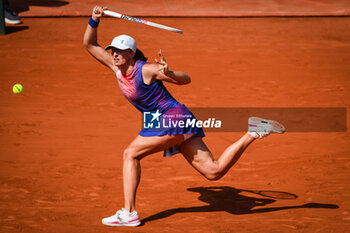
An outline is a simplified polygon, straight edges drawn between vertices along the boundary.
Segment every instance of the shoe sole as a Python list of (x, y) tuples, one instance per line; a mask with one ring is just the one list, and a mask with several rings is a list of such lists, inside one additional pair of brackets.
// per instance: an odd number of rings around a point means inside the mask
[(257, 117), (250, 117), (248, 120), (248, 124), (262, 124), (260, 123), (268, 124), (270, 127), (272, 132), (279, 133), (281, 133), (280, 134), (285, 132), (285, 128), (282, 124), (278, 122), (273, 120), (269, 120)]
[(20, 24), (23, 22), (20, 20), (11, 20), (7, 18), (5, 18), (5, 22), (8, 24), (14, 24), (12, 25)]
[(141, 225), (141, 222), (140, 221), (131, 223), (124, 223), (120, 224), (108, 223), (102, 221), (102, 224), (109, 226), (126, 226), (135, 227)]

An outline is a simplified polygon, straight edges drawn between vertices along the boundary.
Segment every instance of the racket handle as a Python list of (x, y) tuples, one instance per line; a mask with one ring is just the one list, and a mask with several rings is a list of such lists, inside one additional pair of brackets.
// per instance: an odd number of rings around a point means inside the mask
[(115, 12), (108, 10), (104, 10), (104, 14), (109, 16), (118, 18), (122, 18), (122, 15), (116, 12)]

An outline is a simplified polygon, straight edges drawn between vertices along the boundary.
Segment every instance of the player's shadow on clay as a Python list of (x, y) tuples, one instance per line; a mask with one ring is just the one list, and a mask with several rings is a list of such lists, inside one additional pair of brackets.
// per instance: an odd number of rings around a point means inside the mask
[[(177, 208), (166, 210), (143, 219), (143, 223), (168, 217), (178, 213), (199, 212), (210, 212), (225, 211), (231, 214), (241, 215), (244, 214), (253, 214), (277, 211), (289, 209), (306, 208), (322, 208), (335, 209), (339, 208), (338, 206), (333, 204), (309, 203), (300, 205), (276, 207), (263, 207), (264, 206), (276, 202), (276, 199), (298, 199), (297, 195), (291, 193), (276, 191), (259, 191), (236, 189), (232, 187), (224, 186), (219, 187), (202, 187), (190, 188), (187, 190), (194, 192), (198, 192), (200, 195), (198, 199), (209, 204), (204, 206), (180, 208)], [(263, 208), (254, 208), (259, 206)], [(261, 196), (259, 197), (252, 197), (254, 196)]]

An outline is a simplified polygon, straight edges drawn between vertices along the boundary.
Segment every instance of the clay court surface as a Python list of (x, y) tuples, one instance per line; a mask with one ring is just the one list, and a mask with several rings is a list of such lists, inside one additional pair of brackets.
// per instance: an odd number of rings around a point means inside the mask
[[(0, 37), (0, 212), (0, 231), (5, 233), (18, 232), (257, 232), (348, 232), (350, 225), (350, 190), (349, 179), (350, 157), (350, 132), (287, 132), (283, 135), (272, 135), (265, 139), (254, 142), (235, 166), (219, 181), (207, 181), (190, 166), (180, 154), (170, 158), (163, 158), (160, 152), (142, 160), (142, 177), (137, 199), (137, 208), (144, 225), (136, 228), (114, 228), (101, 225), (101, 218), (109, 216), (123, 206), (122, 175), (122, 151), (141, 129), (141, 115), (122, 96), (113, 73), (90, 57), (82, 45), (82, 37), (88, 21), (88, 17), (76, 18), (24, 18), (24, 25), (8, 28), (8, 34)], [(186, 71), (192, 78), (192, 84), (184, 86), (166, 85), (174, 96), (189, 107), (350, 107), (350, 17), (302, 18), (153, 18), (149, 20), (182, 29), (185, 33), (180, 35), (125, 21), (109, 18), (102, 19), (99, 29), (100, 45), (106, 46), (115, 35), (126, 33), (135, 37), (139, 46), (152, 62), (157, 56), (157, 51), (161, 48), (171, 68)], [(240, 137), (244, 132), (208, 133), (204, 139), (216, 158), (229, 145)], [(24, 84), (24, 92), (20, 95), (13, 95), (11, 86), (16, 83)]]

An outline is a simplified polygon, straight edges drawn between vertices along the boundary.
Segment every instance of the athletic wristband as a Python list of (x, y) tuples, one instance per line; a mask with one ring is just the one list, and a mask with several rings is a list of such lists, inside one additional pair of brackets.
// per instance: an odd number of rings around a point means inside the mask
[(88, 24), (93, 28), (94, 28), (98, 27), (99, 23), (99, 21), (96, 21), (91, 17)]

